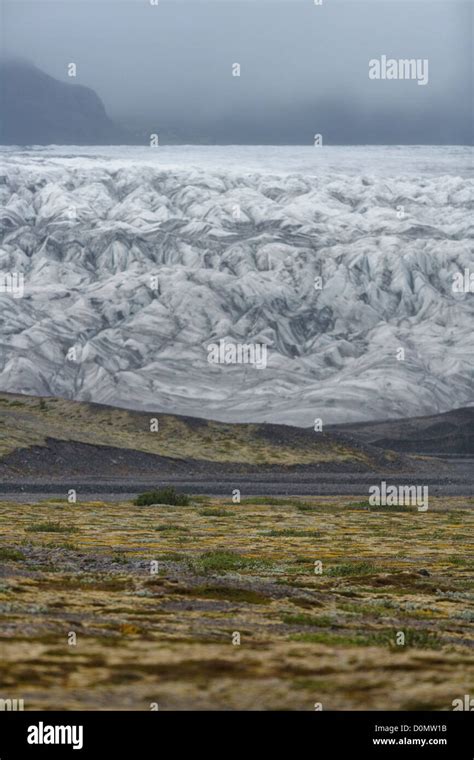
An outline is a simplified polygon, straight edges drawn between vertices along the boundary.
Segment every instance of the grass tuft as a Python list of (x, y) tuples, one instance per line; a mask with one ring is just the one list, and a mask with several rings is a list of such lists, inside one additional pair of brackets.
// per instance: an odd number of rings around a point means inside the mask
[(24, 554), (17, 550), (5, 548), (0, 548), (0, 560), (20, 561), (25, 559)]
[(25, 529), (28, 532), (35, 532), (58, 533), (72, 533), (77, 532), (77, 528), (70, 526), (65, 526), (58, 522), (48, 521), (46, 522), (33, 524)]
[(264, 568), (269, 565), (268, 561), (246, 557), (231, 551), (221, 550), (207, 552), (201, 555), (194, 563), (196, 571), (220, 573), (230, 571), (252, 570)]
[(141, 493), (132, 503), (136, 506), (149, 506), (161, 504), (175, 506), (188, 506), (190, 502), (189, 498), (186, 494), (178, 493), (174, 487), (167, 487), (162, 489)]
[(225, 509), (207, 509), (199, 511), (199, 516), (220, 517), (231, 517), (235, 515), (235, 512), (231, 512)]
[(379, 572), (378, 568), (371, 562), (363, 561), (365, 562), (344, 563), (339, 565), (335, 565), (329, 568), (326, 575), (333, 576), (356, 576), (373, 574)]

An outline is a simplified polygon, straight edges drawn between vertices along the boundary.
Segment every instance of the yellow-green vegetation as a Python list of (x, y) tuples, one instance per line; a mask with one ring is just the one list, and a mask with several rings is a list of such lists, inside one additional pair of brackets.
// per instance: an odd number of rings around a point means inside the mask
[[(47, 438), (128, 449), (179, 459), (194, 459), (221, 462), (240, 462), (250, 464), (310, 464), (314, 462), (358, 462), (370, 465), (371, 459), (362, 449), (348, 446), (320, 435), (304, 435), (303, 431), (286, 435), (282, 432), (272, 438), (260, 434), (261, 426), (253, 424), (228, 424), (155, 413), (144, 413), (56, 398), (41, 399), (20, 395), (0, 394), (0, 457), (20, 448), (45, 444)], [(158, 419), (158, 432), (151, 431), (151, 419)]]
[(352, 497), (328, 497), (313, 499), (246, 499), (245, 504), (200, 497), (186, 506), (137, 506), (130, 503), (70, 503), (57, 501), (24, 504), (0, 503), (1, 564), (0, 593), (0, 679), (3, 695), (25, 699), (25, 709), (148, 709), (154, 701), (163, 709), (260, 709), (313, 710), (316, 701), (326, 709), (452, 709), (452, 700), (474, 693), (474, 569), (472, 500), (456, 497), (430, 500), (430, 512), (385, 513), (368, 511)]

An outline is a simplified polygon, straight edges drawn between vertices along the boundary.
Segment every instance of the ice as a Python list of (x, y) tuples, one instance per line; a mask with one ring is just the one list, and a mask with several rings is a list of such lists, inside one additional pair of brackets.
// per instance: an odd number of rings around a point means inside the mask
[[(474, 294), (453, 292), (453, 274), (474, 269), (474, 184), (471, 149), (459, 147), (339, 148), (174, 146), (166, 148), (91, 148), (1, 149), (0, 154), (0, 273), (23, 272), (26, 281), (23, 299), (0, 292), (0, 390), (44, 394), (235, 421), (270, 421), (310, 427), (317, 416), (329, 423), (434, 413), (474, 403)], [(208, 346), (222, 339), (268, 345), (268, 367), (260, 372), (249, 366), (208, 364)], [(65, 359), (70, 346), (78, 347), (76, 363)], [(314, 288), (317, 275), (322, 277), (322, 290)]]

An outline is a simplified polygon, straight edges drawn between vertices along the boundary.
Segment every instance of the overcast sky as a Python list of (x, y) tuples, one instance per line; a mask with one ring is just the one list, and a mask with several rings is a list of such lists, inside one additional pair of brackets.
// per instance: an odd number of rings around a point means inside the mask
[[(112, 117), (133, 128), (151, 132), (165, 130), (192, 137), (231, 142), (312, 142), (314, 133), (323, 132), (326, 142), (357, 142), (469, 142), (473, 92), (472, 57), (472, 3), (455, 0), (374, 0), (370, 2), (323, 0), (323, 6), (315, 6), (314, 0), (217, 0), (160, 0), (156, 8), (147, 0), (33, 0), (2, 0), (2, 44), (5, 54), (24, 56), (56, 78), (85, 84), (95, 89)], [(429, 83), (420, 87), (416, 81), (373, 81), (368, 77), (368, 61), (383, 55), (395, 58), (417, 58), (429, 60)], [(77, 64), (77, 79), (67, 79), (67, 63)], [(232, 63), (241, 65), (241, 77), (232, 77)]]

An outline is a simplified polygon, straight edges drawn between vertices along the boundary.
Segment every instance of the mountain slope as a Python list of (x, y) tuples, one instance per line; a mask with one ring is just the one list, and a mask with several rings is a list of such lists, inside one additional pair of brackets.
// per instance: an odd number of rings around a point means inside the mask
[[(349, 436), (335, 432), (329, 434), (277, 425), (230, 424), (172, 415), (148, 413), (52, 398), (43, 399), (9, 394), (0, 394), (0, 454), (2, 464), (31, 467), (31, 459), (36, 460), (40, 473), (51, 472), (44, 462), (59, 464), (63, 472), (75, 467), (77, 458), (85, 457), (81, 465), (86, 473), (104, 470), (105, 462), (117, 457), (134, 475), (143, 466), (149, 469), (153, 460), (136, 458), (135, 454), (153, 455), (159, 464), (182, 472), (190, 461), (213, 463), (217, 474), (219, 466), (228, 463), (245, 465), (247, 470), (265, 465), (286, 466), (322, 465), (326, 468), (362, 470), (381, 466), (397, 468), (407, 460), (402, 456), (360, 443)], [(12, 456), (20, 450), (31, 453)], [(77, 444), (90, 446), (89, 452)], [(158, 421), (158, 430), (152, 423), (153, 419)]]
[(79, 145), (121, 143), (127, 140), (127, 134), (114, 124), (107, 114), (101, 100), (93, 90), (82, 85), (62, 82), (50, 76), (31, 64), (22, 61), (0, 60), (0, 144), (11, 145), (23, 145), (72, 144)]
[(455, 456), (474, 456), (474, 407), (451, 410), (443, 414), (407, 419), (329, 426), (328, 431), (344, 433), (355, 438), (361, 442), (375, 447), (408, 453), (429, 454)]

